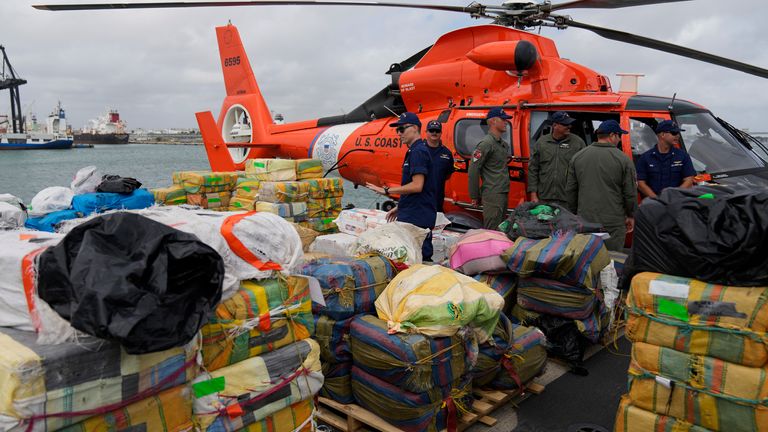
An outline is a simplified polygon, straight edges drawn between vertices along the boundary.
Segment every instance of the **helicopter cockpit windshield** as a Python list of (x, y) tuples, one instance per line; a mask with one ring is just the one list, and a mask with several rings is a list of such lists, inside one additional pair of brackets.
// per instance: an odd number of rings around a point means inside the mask
[(697, 172), (715, 173), (739, 171), (765, 167), (765, 163), (753, 152), (746, 147), (709, 112), (700, 112), (676, 115), (675, 119), (683, 130), (681, 136), (686, 149), (690, 156)]

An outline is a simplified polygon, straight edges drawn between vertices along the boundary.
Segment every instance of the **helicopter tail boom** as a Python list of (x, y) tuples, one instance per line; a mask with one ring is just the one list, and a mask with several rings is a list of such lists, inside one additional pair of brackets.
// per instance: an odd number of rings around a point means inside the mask
[(237, 29), (233, 24), (216, 28), (222, 70), (227, 96), (224, 101), (219, 119), (219, 127), (223, 125), (225, 115), (234, 104), (242, 104), (248, 112), (252, 136), (251, 142), (263, 142), (268, 134), (268, 125), (274, 124), (271, 114), (258, 85)]

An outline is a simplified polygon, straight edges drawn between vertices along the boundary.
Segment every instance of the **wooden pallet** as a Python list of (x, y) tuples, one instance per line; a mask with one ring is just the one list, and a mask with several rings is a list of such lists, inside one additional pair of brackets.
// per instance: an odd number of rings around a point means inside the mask
[[(385, 432), (402, 432), (400, 429), (373, 413), (355, 404), (342, 404), (327, 398), (320, 397), (318, 401), (318, 417), (319, 421), (343, 432), (356, 432), (366, 430), (371, 430)], [(473, 403), (471, 412), (463, 414), (459, 421), (459, 431), (463, 431), (478, 422), (488, 426), (494, 426), (498, 420), (490, 415), (495, 410), (508, 403), (518, 404), (530, 394), (539, 394), (544, 390), (544, 386), (531, 382), (526, 388), (526, 392), (522, 394), (518, 391), (474, 390), (476, 399)]]

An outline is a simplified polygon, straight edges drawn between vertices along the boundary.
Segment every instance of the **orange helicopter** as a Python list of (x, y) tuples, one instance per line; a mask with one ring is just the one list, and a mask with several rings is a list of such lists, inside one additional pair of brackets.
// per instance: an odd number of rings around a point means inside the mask
[(530, 144), (549, 131), (551, 113), (564, 110), (577, 120), (570, 131), (582, 137), (587, 144), (595, 141), (594, 130), (599, 122), (614, 118), (630, 133), (621, 142), (622, 151), (634, 158), (656, 145), (655, 125), (661, 120), (674, 119), (684, 130), (681, 141), (699, 174), (696, 180), (743, 184), (756, 187), (768, 187), (768, 149), (760, 142), (694, 103), (673, 98), (639, 95), (629, 87), (614, 92), (607, 77), (591, 69), (561, 58), (553, 40), (524, 30), (540, 26), (584, 28), (609, 39), (668, 52), (767, 78), (768, 70), (699, 51), (632, 34), (582, 23), (554, 12), (570, 8), (614, 8), (660, 3), (671, 0), (576, 0), (554, 5), (521, 0), (505, 0), (499, 7), (472, 3), (467, 7), (376, 2), (332, 1), (248, 1), (40, 5), (35, 8), (53, 10), (122, 9), (182, 7), (289, 5), (335, 5), (401, 7), (467, 13), (474, 17), (491, 19), (494, 24), (467, 27), (444, 34), (434, 44), (389, 68), (390, 81), (384, 88), (347, 114), (285, 124), (274, 120), (260, 90), (236, 27), (232, 24), (216, 28), (226, 93), (217, 122), (209, 111), (196, 114), (211, 167), (215, 171), (241, 170), (247, 158), (320, 158), (326, 171), (338, 170), (341, 176), (355, 184), (398, 185), (406, 148), (389, 125), (401, 112), (415, 111), (423, 123), (436, 119), (443, 124), (442, 142), (453, 152), (456, 172), (446, 183), (445, 210), (471, 226), (481, 215), (470, 204), (467, 174), (470, 157), (487, 130), (482, 121), (490, 107), (502, 106), (512, 117), (504, 139), (510, 144), (508, 165), (511, 182), (508, 205), (511, 209), (526, 200), (527, 165)]

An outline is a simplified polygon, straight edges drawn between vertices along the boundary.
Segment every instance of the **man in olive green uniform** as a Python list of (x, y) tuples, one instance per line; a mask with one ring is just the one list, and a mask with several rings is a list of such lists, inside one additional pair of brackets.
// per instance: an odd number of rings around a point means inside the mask
[(626, 234), (634, 229), (634, 213), (637, 206), (637, 192), (635, 167), (629, 157), (617, 148), (623, 134), (627, 134), (615, 120), (607, 120), (600, 125), (596, 131), (598, 141), (577, 153), (571, 160), (566, 188), (570, 209), (589, 222), (601, 223), (610, 234), (610, 238), (606, 243), (608, 250), (621, 250), (624, 246)]
[[(508, 203), (508, 197), (510, 181), (508, 167), (509, 145), (500, 138), (506, 130), (510, 116), (504, 112), (502, 108), (491, 108), (485, 118), (489, 128), (488, 134), (480, 142), (473, 153), (469, 169), (469, 192), (473, 207), (478, 207), (482, 202), (483, 212), (484, 228), (488, 229), (497, 230), (499, 225), (504, 219)], [(482, 179), (482, 186), (479, 185)]]
[(586, 146), (584, 142), (579, 136), (570, 133), (571, 126), (576, 120), (563, 111), (557, 111), (552, 116), (552, 132), (539, 138), (531, 148), (530, 158), (528, 170), (528, 185), (527, 190), (531, 195), (531, 202), (537, 202), (542, 201), (556, 204), (567, 207), (567, 197), (565, 192), (568, 170), (571, 158)]

